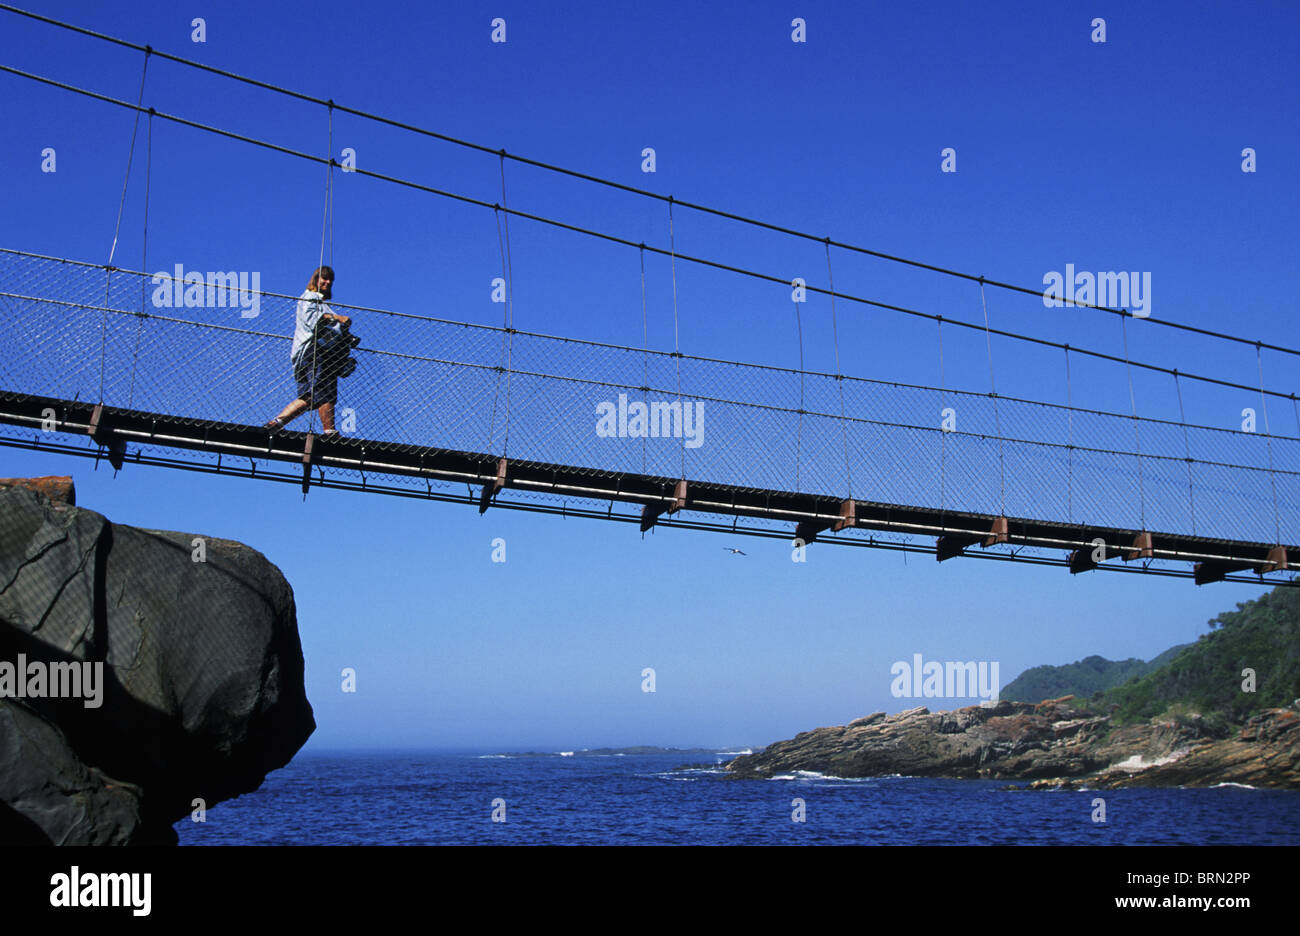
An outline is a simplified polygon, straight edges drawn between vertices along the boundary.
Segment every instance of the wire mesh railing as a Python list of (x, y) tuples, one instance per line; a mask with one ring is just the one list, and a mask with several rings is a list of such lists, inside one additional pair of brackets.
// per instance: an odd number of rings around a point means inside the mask
[[(507, 329), (329, 302), (332, 309), (351, 316), (363, 341), (355, 374), (341, 381), (338, 421), (344, 434), (364, 438), (372, 450), (451, 449), (603, 473), (624, 472), (734, 485), (741, 488), (846, 497), (873, 502), (1265, 543), (1292, 538), (1300, 526), (1300, 438), (1195, 425), (980, 393), (807, 372), (511, 330), (508, 367), (502, 349)], [(298, 298), (259, 290), (255, 281), (230, 274), (191, 274), (191, 281), (0, 249), (0, 396), (46, 396), (159, 414), (182, 424), (229, 423), (259, 427), (294, 396), (289, 351)]]

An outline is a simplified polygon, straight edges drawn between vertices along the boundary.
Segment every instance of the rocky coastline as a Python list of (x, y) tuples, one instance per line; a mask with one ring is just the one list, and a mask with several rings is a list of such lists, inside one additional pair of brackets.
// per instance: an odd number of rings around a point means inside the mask
[(726, 764), (733, 778), (763, 778), (799, 770), (840, 777), (902, 776), (993, 779), (1027, 781), (1030, 789), (1153, 787), (1206, 787), (1229, 783), (1261, 788), (1300, 789), (1300, 700), (1288, 707), (1264, 709), (1224, 736), (1197, 714), (1166, 715), (1131, 724), (1113, 724), (1111, 714), (1095, 712), (1069, 695), (1035, 704), (1009, 701), (938, 712), (920, 706), (890, 716), (880, 711), (841, 726), (817, 728)]

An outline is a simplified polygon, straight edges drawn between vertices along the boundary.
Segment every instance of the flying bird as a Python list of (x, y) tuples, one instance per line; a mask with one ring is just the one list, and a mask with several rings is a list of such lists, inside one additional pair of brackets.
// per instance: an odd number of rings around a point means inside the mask
[(731, 547), (722, 547), (733, 554), (743, 555), (743, 556), (748, 554), (737, 548)]

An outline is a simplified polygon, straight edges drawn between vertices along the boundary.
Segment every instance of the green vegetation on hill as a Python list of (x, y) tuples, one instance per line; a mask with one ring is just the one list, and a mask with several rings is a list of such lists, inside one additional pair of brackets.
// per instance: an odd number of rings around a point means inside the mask
[[(1116, 707), (1115, 721), (1139, 720), (1163, 713), (1173, 707), (1238, 724), (1262, 709), (1285, 706), (1300, 697), (1300, 588), (1278, 587), (1254, 601), (1238, 604), (1236, 611), (1224, 612), (1208, 623), (1213, 629), (1161, 667), (1132, 682), (1105, 691), (1092, 701)], [(1254, 692), (1243, 690), (1246, 669), (1254, 671)]]
[(1000, 697), (1008, 700), (1034, 703), (1071, 694), (1082, 700), (1147, 674), (1170, 660), (1189, 645), (1182, 645), (1166, 651), (1148, 663), (1136, 658), (1113, 662), (1095, 654), (1072, 664), (1058, 666), (1044, 665), (1027, 670), (1001, 690)]
[(1158, 669), (1169, 663), (1186, 649), (1194, 645), (1192, 644), (1181, 644), (1170, 648), (1148, 662), (1146, 672), (1153, 672)]
[[(1040, 666), (1027, 670), (1000, 691), (1000, 698), (1033, 703), (1069, 695), (1099, 711), (1112, 710), (1115, 723), (1143, 720), (1172, 710), (1181, 714), (1198, 713), (1207, 719), (1210, 730), (1225, 731), (1263, 709), (1289, 705), (1300, 696), (1300, 588), (1279, 587), (1254, 601), (1238, 604), (1235, 611), (1224, 612), (1208, 623), (1212, 630), (1193, 643), (1173, 647), (1146, 663), (1135, 658), (1116, 662), (1095, 655), (1065, 666)], [(1254, 692), (1244, 690), (1247, 668), (1254, 671)]]

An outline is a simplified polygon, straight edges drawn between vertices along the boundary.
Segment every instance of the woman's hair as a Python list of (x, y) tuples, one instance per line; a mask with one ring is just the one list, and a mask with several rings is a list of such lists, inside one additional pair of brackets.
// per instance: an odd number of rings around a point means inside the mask
[(322, 266), (314, 271), (307, 285), (308, 290), (317, 291), (319, 283), (319, 277), (323, 274), (327, 275), (332, 280), (336, 277), (332, 268), (328, 266)]

